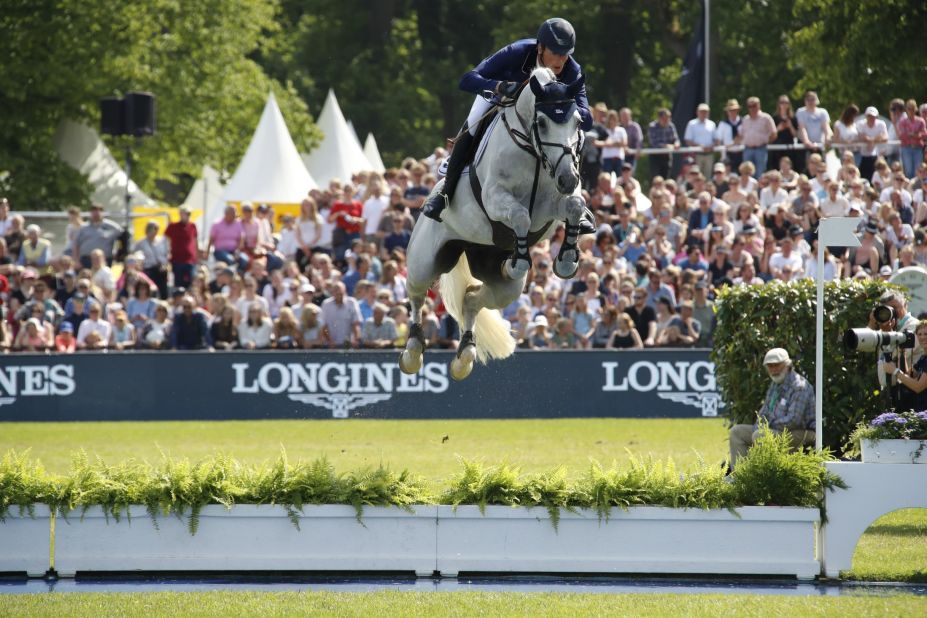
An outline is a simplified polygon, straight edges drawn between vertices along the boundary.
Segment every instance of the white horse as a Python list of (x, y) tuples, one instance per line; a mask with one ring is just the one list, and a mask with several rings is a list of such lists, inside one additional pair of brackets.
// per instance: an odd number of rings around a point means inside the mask
[(446, 308), (459, 323), (462, 337), (450, 368), (453, 379), (462, 380), (470, 374), (475, 360), (483, 361), (510, 356), (516, 347), (509, 326), (498, 311), (515, 301), (523, 291), (530, 264), (529, 246), (553, 234), (557, 220), (566, 220), (566, 237), (554, 264), (554, 272), (563, 279), (575, 275), (579, 258), (576, 240), (585, 204), (580, 192), (578, 162), (583, 139), (580, 117), (574, 99), (583, 82), (582, 76), (573, 84), (560, 84), (551, 70), (538, 67), (529, 80), (530, 88), (523, 88), (513, 105), (500, 107), (501, 122), (496, 122), (482, 155), (470, 169), (470, 182), (461, 182), (441, 223), (426, 217), (419, 217), (409, 244), (407, 285), (412, 308), (409, 338), (399, 362), (402, 371), (411, 375), (422, 368), (424, 346), (420, 315), (427, 291), (440, 276), (440, 289)]

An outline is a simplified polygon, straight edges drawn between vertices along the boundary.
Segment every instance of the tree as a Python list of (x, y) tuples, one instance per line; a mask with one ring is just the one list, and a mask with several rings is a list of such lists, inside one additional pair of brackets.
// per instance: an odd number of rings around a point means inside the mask
[[(194, 3), (154, 0), (145, 3), (85, 2), (78, 0), (5, 0), (0, 16), (0, 57), (7, 59), (0, 67), (0, 105), (4, 111), (0, 124), (0, 169), (8, 173), (0, 182), (0, 189), (18, 205), (29, 208), (61, 208), (69, 204), (86, 204), (88, 192), (86, 181), (57, 161), (52, 140), (60, 121), (70, 119), (99, 124), (98, 98), (134, 90), (152, 91), (157, 97), (158, 131), (135, 146), (136, 161), (132, 177), (146, 190), (157, 195), (156, 179), (172, 179), (177, 173), (198, 176), (204, 163), (231, 172), (248, 145), (269, 91), (274, 90), (295, 141), (307, 150), (319, 137), (306, 108), (293, 89), (270, 80), (258, 64), (248, 57), (275, 28), (273, 3), (269, 0), (204, 0)], [(106, 137), (109, 145), (123, 143)]]
[(927, 79), (927, 39), (924, 35), (927, 18), (927, 4), (917, 0), (865, 0), (849, 3), (832, 0), (795, 0), (795, 17), (799, 25), (788, 39), (793, 50), (791, 64), (802, 76), (798, 83), (798, 90), (815, 89), (824, 101), (858, 102), (862, 106), (873, 104), (883, 108), (894, 97), (908, 98), (920, 94), (923, 98)]

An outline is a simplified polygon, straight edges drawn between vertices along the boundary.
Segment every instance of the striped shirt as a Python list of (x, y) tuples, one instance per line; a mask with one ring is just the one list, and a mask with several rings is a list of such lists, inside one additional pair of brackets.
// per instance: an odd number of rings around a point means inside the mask
[(648, 125), (648, 137), (652, 147), (661, 147), (674, 144), (679, 141), (678, 135), (675, 127), (671, 122), (664, 126), (660, 124), (657, 119)]

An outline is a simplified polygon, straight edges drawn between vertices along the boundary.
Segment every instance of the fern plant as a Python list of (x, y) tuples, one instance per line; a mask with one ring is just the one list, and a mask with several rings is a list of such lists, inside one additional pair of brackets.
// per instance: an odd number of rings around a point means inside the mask
[(56, 505), (58, 480), (46, 472), (40, 462), (28, 460), (28, 450), (21, 453), (11, 450), (6, 453), (0, 461), (0, 523), (5, 521), (11, 507), (17, 507), (19, 516), (27, 514), (31, 517), (35, 517), (35, 505), (44, 503), (52, 507)]

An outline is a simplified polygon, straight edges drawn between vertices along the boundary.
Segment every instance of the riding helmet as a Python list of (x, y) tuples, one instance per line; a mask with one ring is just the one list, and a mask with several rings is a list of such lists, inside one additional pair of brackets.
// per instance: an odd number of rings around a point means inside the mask
[(572, 25), (564, 19), (560, 18), (551, 18), (544, 22), (539, 29), (537, 37), (538, 43), (556, 54), (566, 56), (571, 55), (574, 51), (576, 39), (575, 31)]

